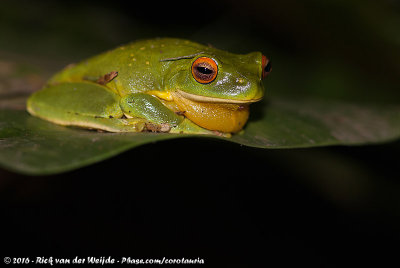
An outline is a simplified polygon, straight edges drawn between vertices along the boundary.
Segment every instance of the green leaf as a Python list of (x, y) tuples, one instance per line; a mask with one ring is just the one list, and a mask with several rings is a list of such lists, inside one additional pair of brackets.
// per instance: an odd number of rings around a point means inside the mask
[[(400, 106), (393, 106), (363, 105), (329, 101), (317, 99), (292, 99), (272, 98), (264, 103), (254, 104), (250, 119), (243, 133), (237, 134), (231, 138), (211, 137), (237, 143), (248, 146), (263, 148), (298, 148), (333, 145), (356, 145), (385, 142), (400, 138)], [(50, 174), (68, 171), (106, 159), (125, 151), (144, 144), (173, 138), (192, 137), (207, 137), (198, 135), (161, 134), (149, 133), (104, 133), (82, 129), (59, 126), (31, 116), (23, 108), (23, 100), (13, 100), (7, 99), (0, 103), (0, 165), (11, 170), (27, 174)]]
[(256, 107), (260, 109), (258, 118), (249, 122), (244, 135), (236, 135), (231, 140), (242, 144), (255, 147), (266, 148), (298, 148), (335, 145), (359, 145), (371, 143), (380, 143), (394, 140), (400, 137), (400, 106), (391, 105), (355, 104), (345, 102), (331, 101), (323, 99), (292, 99), (272, 98), (269, 102), (262, 107)]

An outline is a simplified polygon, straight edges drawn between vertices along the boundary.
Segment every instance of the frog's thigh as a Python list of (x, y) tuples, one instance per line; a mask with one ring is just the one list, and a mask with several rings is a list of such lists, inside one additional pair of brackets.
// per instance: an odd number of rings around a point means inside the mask
[(120, 106), (125, 115), (129, 117), (137, 117), (146, 119), (152, 123), (161, 124), (166, 123), (172, 125), (177, 125), (183, 121), (183, 117), (176, 114), (162, 103), (159, 99), (150, 95), (143, 93), (133, 93), (121, 98)]
[(135, 127), (136, 123), (142, 120), (121, 119), (123, 113), (119, 105), (119, 101), (120, 97), (105, 87), (94, 83), (82, 82), (74, 83), (63, 83), (47, 87), (35, 93), (28, 99), (27, 108), (30, 113), (44, 119), (58, 124), (65, 125), (79, 126), (89, 128), (100, 129), (113, 132), (128, 131), (137, 131)]

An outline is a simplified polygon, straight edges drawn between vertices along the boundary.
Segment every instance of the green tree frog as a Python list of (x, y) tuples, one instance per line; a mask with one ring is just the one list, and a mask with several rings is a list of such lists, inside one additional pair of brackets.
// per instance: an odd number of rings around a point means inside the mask
[(249, 112), (249, 105), (262, 99), (264, 92), (261, 80), (271, 72), (271, 65), (268, 59), (258, 51), (243, 55), (235, 54), (186, 40), (170, 38), (160, 38), (139, 41), (124, 45), (74, 65), (69, 65), (51, 78), (43, 89), (31, 95), (27, 102), (27, 109), (30, 114), (60, 125), (75, 126), (112, 132), (135, 132), (150, 131), (163, 132), (229, 135), (240, 131), (248, 120)]

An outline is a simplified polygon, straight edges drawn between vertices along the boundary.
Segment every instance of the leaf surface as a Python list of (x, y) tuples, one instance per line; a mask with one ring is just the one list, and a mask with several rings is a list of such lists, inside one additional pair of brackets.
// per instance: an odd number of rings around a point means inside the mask
[(255, 104), (250, 119), (243, 132), (235, 135), (231, 138), (223, 138), (214, 136), (150, 133), (107, 133), (75, 128), (59, 126), (31, 116), (23, 108), (23, 100), (18, 101), (7, 99), (0, 100), (0, 165), (8, 169), (27, 174), (50, 174), (68, 171), (103, 160), (135, 147), (148, 143), (175, 138), (189, 137), (204, 138), (215, 138), (237, 143), (248, 146), (262, 148), (300, 148), (333, 145), (357, 145), (386, 142), (400, 138), (400, 106), (391, 106), (363, 105), (316, 99), (295, 100), (279, 98), (273, 98), (263, 103)]

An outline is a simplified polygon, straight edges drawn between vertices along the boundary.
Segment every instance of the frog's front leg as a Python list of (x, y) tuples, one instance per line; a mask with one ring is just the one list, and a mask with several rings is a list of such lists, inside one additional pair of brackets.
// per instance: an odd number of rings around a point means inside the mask
[(213, 132), (200, 127), (188, 119), (182, 116), (177, 114), (164, 105), (157, 97), (144, 93), (135, 93), (124, 96), (120, 101), (120, 107), (127, 118), (143, 118), (150, 122), (147, 127), (150, 130), (158, 130), (162, 132), (181, 133), (206, 134), (214, 134)]

